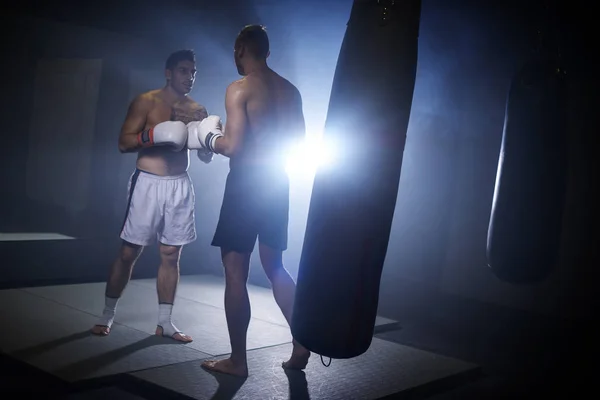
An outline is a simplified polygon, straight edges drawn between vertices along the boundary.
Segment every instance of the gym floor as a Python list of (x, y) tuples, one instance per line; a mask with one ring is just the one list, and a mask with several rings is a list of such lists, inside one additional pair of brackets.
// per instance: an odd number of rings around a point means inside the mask
[[(180, 280), (173, 316), (178, 327), (195, 338), (192, 343), (185, 344), (154, 336), (157, 312), (156, 279), (132, 279), (120, 302), (110, 337), (98, 337), (89, 333), (103, 307), (104, 282), (15, 288), (0, 290), (0, 304), (12, 305), (2, 309), (3, 321), (11, 321), (0, 333), (0, 349), (5, 353), (4, 366), (9, 379), (4, 379), (4, 389), (19, 395), (43, 393), (75, 399), (123, 396), (130, 399), (132, 394), (142, 398), (182, 398), (205, 399), (221, 398), (282, 399), (377, 399), (399, 394), (422, 398), (479, 377), (482, 368), (473, 363), (375, 337), (366, 354), (347, 360), (334, 360), (328, 368), (322, 366), (320, 356), (312, 357), (305, 372), (286, 372), (280, 367), (291, 351), (291, 336), (286, 322), (276, 304), (269, 288), (249, 284), (249, 292), (253, 313), (248, 333), (248, 357), (250, 377), (244, 380), (209, 373), (200, 368), (203, 359), (225, 357), (229, 351), (227, 328), (223, 307), (224, 281), (222, 276), (204, 275), (183, 275)], [(397, 321), (378, 316), (376, 323), (376, 332), (383, 333), (401, 329)], [(24, 363), (46, 373), (41, 380), (28, 378), (31, 368), (11, 366), (11, 358), (17, 365)]]
[[(426, 398), (438, 400), (449, 399), (526, 398), (536, 395), (554, 394), (573, 395), (592, 383), (592, 366), (591, 328), (586, 330), (576, 326), (552, 325), (552, 321), (508, 310), (500, 317), (492, 311), (486, 313), (494, 318), (471, 321), (465, 315), (486, 315), (485, 310), (474, 310), (486, 306), (465, 301), (461, 316), (444, 313), (442, 318), (419, 318), (397, 315), (398, 325), (391, 319), (381, 318), (379, 331), (372, 347), (376, 352), (385, 353), (395, 350), (382, 348), (387, 343), (395, 343), (432, 354), (449, 357), (450, 364), (454, 359), (480, 365), (483, 374), (476, 374), (451, 385), (417, 393), (402, 391), (379, 398)], [(195, 392), (170, 390), (168, 386), (180, 384), (192, 375), (195, 381), (200, 375), (196, 359), (202, 350), (213, 353), (226, 353), (227, 341), (219, 340), (210, 343), (209, 337), (199, 332), (192, 332), (196, 337), (197, 354), (174, 356), (175, 346), (158, 347), (164, 343), (154, 343), (151, 352), (168, 354), (159, 362), (167, 365), (160, 368), (149, 368), (136, 374), (136, 381), (113, 379), (108, 383), (99, 378), (83, 392), (73, 390), (68, 377), (94, 370), (87, 361), (71, 363), (70, 367), (61, 366), (57, 359), (70, 357), (76, 348), (52, 354), (46, 360), (38, 361), (47, 371), (15, 359), (15, 355), (23, 359), (36, 353), (48, 352), (52, 345), (44, 344), (18, 350), (9, 357), (5, 355), (0, 358), (2, 377), (0, 384), (2, 391), (22, 395), (31, 394), (54, 398), (147, 398), (206, 398)], [(256, 308), (264, 310), (258, 313), (254, 328), (262, 333), (267, 332), (256, 324), (272, 322), (270, 337), (262, 337), (249, 344), (252, 352), (273, 347), (277, 358), (283, 358), (288, 351), (286, 334), (279, 319), (268, 302), (265, 288), (254, 288), (252, 298)], [(101, 284), (72, 285), (70, 291), (57, 286), (28, 289), (24, 292), (58, 303), (69, 302), (69, 296), (80, 297), (81, 293), (101, 290)], [(140, 310), (139, 293), (133, 291), (151, 290), (152, 280), (135, 281), (129, 297), (130, 303), (122, 308), (121, 318), (131, 324), (152, 325), (143, 311), (139, 320), (135, 320), (133, 311)], [(211, 398), (235, 398), (243, 393), (239, 387), (256, 392), (256, 384), (224, 382), (217, 380), (221, 388)], [(379, 379), (385, 379), (385, 372), (377, 369), (388, 369), (392, 366), (382, 357), (349, 369), (363, 368), (365, 382), (379, 373)], [(218, 290), (219, 277), (204, 277), (202, 287), (206, 298), (211, 297), (210, 290)], [(301, 390), (293, 398), (319, 398), (307, 372), (308, 389)], [(109, 368), (142, 369), (144, 355), (141, 360), (130, 359), (127, 366)], [(10, 342), (8, 332), (15, 329), (11, 326), (3, 331), (3, 348)], [(257, 356), (256, 366), (271, 362), (269, 357)], [(280, 397), (269, 392), (269, 398), (288, 398), (287, 390), (279, 390)], [(396, 358), (410, 362), (411, 354), (397, 353)], [(42, 328), (49, 331), (59, 329), (46, 321)], [(111, 353), (101, 345), (95, 350), (100, 354)], [(121, 349), (126, 338), (113, 339)], [(196, 277), (186, 278), (188, 291)], [(38, 322), (29, 322), (22, 329), (28, 330)], [(58, 379), (56, 371), (62, 371), (65, 379)], [(289, 384), (302, 385), (288, 376)], [(98, 306), (92, 301), (81, 308)], [(333, 375), (327, 382), (332, 382), (341, 377)], [(272, 378), (261, 378), (259, 386)], [(224, 330), (219, 321), (215, 330)], [(72, 289), (76, 286), (82, 290), (79, 294)], [(188, 366), (177, 369), (175, 363)], [(187, 377), (182, 377), (181, 371), (187, 371)], [(321, 363), (317, 356), (312, 363)], [(348, 380), (348, 370), (342, 380)], [(96, 361), (104, 356), (95, 355)], [(158, 382), (162, 379), (170, 382)]]
[[(52, 398), (162, 398), (242, 398), (268, 381), (271, 389), (264, 398), (318, 399), (337, 381), (343, 389), (350, 382), (362, 385), (362, 393), (352, 393), (357, 398), (417, 398), (446, 399), (521, 398), (548, 394), (573, 396), (594, 385), (594, 357), (597, 353), (598, 330), (589, 324), (568, 322), (450, 296), (425, 295), (411, 284), (396, 290), (403, 294), (382, 293), (375, 339), (367, 357), (344, 364), (335, 360), (330, 369), (323, 368), (318, 357), (314, 357), (305, 379), (281, 374), (278, 368), (270, 368), (269, 374), (240, 385), (205, 376), (199, 380), (198, 360), (204, 357), (227, 354), (228, 346), (222, 303), (222, 276), (183, 276), (179, 295), (190, 305), (178, 307), (180, 326), (187, 320), (204, 318), (208, 323), (185, 329), (195, 336), (195, 344), (184, 349), (149, 339), (156, 316), (153, 279), (138, 279), (128, 289), (129, 295), (120, 310), (117, 322), (124, 334), (106, 338), (90, 338), (82, 333), (101, 309), (103, 283), (93, 283), (12, 289), (0, 290), (3, 328), (0, 332), (0, 391), (21, 396), (32, 394)], [(252, 286), (253, 321), (251, 325), (249, 346), (255, 366), (272, 366), (289, 351), (289, 334), (267, 288)], [(85, 390), (75, 389), (77, 381), (86, 374), (97, 377)], [(190, 381), (201, 381), (204, 387), (189, 385), (189, 392), (170, 387), (175, 384), (185, 386)], [(433, 386), (426, 383), (462, 374), (461, 378)], [(179, 380), (182, 369), (191, 373), (187, 383)], [(429, 388), (421, 391), (407, 390), (410, 385)], [(399, 385), (392, 381), (399, 378), (405, 381)], [(378, 385), (382, 396), (374, 396)], [(389, 374), (394, 367), (399, 374)], [(126, 375), (136, 379), (120, 379)]]

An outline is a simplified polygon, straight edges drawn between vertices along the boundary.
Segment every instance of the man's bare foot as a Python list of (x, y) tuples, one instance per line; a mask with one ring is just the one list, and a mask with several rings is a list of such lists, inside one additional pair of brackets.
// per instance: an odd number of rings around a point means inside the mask
[(182, 332), (176, 332), (169, 336), (164, 334), (164, 332), (163, 327), (159, 326), (157, 326), (155, 333), (155, 335), (170, 338), (174, 340), (186, 343), (192, 342), (193, 341), (192, 337), (191, 337), (187, 335)]
[(282, 363), (282, 367), (285, 369), (294, 370), (301, 370), (305, 369), (308, 363), (310, 355), (310, 351), (306, 354), (295, 354), (293, 353), (289, 360)]
[(202, 367), (208, 370), (213, 372), (217, 372), (244, 378), (248, 377), (248, 371), (247, 364), (234, 364), (232, 360), (228, 358), (223, 360), (207, 360), (202, 363)]
[(294, 341), (294, 347), (291, 356), (289, 360), (282, 363), (282, 367), (285, 369), (296, 370), (301, 370), (305, 369), (308, 363), (311, 354), (310, 351), (305, 348), (298, 343)]
[(96, 335), (105, 336), (107, 336), (110, 332), (110, 328), (109, 326), (101, 325), (95, 325), (95, 326), (91, 328), (91, 332)]

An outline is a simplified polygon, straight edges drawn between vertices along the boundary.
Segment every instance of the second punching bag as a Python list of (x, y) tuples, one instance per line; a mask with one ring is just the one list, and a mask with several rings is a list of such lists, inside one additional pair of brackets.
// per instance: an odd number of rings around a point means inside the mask
[(488, 234), (487, 250), (488, 264), (499, 279), (511, 283), (536, 283), (546, 278), (557, 264), (562, 228), (563, 210), (565, 206), (567, 163), (566, 106), (565, 74), (555, 58), (540, 56), (529, 61), (516, 75), (510, 86), (506, 108), (505, 121)]
[(334, 164), (317, 172), (314, 182), (298, 276), (296, 296), (291, 327), (294, 338), (312, 352), (328, 357), (341, 359), (355, 357), (365, 352), (371, 345), (377, 313), (381, 275), (386, 254), (397, 196), (404, 148), (416, 76), (419, 22), (421, 2), (414, 0), (392, 1), (363, 0), (354, 2), (339, 56), (333, 83), (323, 139), (337, 146)]

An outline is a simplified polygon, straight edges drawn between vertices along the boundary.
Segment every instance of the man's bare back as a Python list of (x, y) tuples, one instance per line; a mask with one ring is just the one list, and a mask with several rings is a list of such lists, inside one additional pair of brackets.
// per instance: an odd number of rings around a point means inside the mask
[[(303, 126), (303, 114), (299, 91), (294, 85), (270, 69), (253, 73), (231, 84), (238, 85), (246, 95), (246, 111), (248, 122), (245, 134), (246, 140), (239, 154), (235, 158), (240, 164), (251, 163), (260, 163), (284, 165), (288, 146), (304, 135)], [(298, 129), (299, 121), (302, 121), (302, 128)]]
[[(130, 108), (130, 113), (134, 114), (132, 118), (124, 124), (122, 134), (136, 134), (143, 130), (152, 128), (158, 124), (167, 121), (181, 121), (187, 124), (192, 121), (206, 119), (207, 113), (205, 107), (199, 104), (187, 96), (182, 99), (173, 99), (163, 88), (143, 93), (134, 100)], [(167, 148), (157, 146), (138, 150), (137, 168), (160, 176), (177, 175), (187, 172), (189, 164), (189, 152), (185, 149), (179, 152), (174, 152)]]

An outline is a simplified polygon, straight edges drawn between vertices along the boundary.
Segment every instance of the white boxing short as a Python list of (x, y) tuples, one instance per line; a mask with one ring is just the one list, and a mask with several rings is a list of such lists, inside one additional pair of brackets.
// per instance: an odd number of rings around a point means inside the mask
[(193, 184), (187, 172), (176, 176), (160, 176), (136, 169), (130, 178), (128, 192), (128, 200), (125, 218), (120, 235), (121, 239), (136, 245), (146, 246), (158, 242), (165, 245), (180, 246), (193, 242), (196, 238), (195, 219), (195, 196)]

